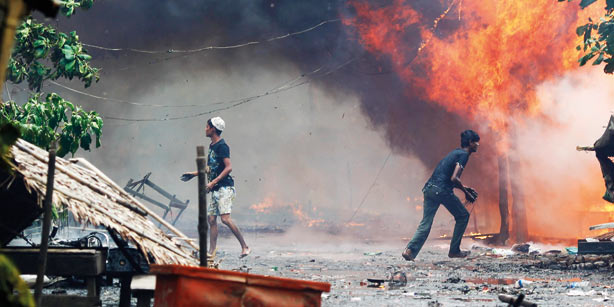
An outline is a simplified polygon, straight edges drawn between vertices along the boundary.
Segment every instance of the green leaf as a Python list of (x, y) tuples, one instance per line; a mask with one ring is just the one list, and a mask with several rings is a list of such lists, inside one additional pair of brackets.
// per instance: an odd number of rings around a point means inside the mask
[(44, 57), (46, 49), (44, 48), (35, 48), (34, 53), (34, 57), (38, 59)]
[(90, 149), (90, 145), (92, 141), (90, 134), (86, 133), (80, 138), (80, 147), (84, 149), (89, 151)]
[(586, 29), (588, 25), (589, 24), (585, 24), (585, 25), (580, 26), (576, 28), (576, 33), (578, 36), (582, 36), (586, 30)]
[(81, 8), (86, 9), (87, 9), (91, 8), (93, 4), (93, 0), (82, 0), (81, 3)]
[(593, 65), (597, 65), (601, 64), (604, 59), (604, 53), (602, 53), (604, 52), (600, 53), (596, 60), (591, 64)]
[(580, 66), (582, 66), (584, 65), (597, 54), (595, 53), (590, 53), (585, 55), (579, 59)]
[(56, 44), (58, 47), (62, 48), (66, 42), (67, 37), (64, 33), (60, 33), (58, 36), (58, 40)]
[(88, 61), (92, 59), (93, 58), (89, 55), (85, 53), (81, 53), (77, 56), (80, 58), (86, 61)]
[(74, 157), (74, 155), (78, 149), (79, 147), (79, 143), (78, 141), (74, 141), (71, 143), (70, 150), (71, 153)]
[(82, 75), (86, 73), (86, 67), (84, 63), (82, 62), (84, 61), (78, 61), (78, 72)]
[(64, 54), (64, 58), (69, 61), (74, 59), (75, 56), (73, 50), (68, 45), (64, 45), (64, 48), (62, 48), (62, 53)]
[(68, 72), (72, 72), (74, 69), (75, 63), (76, 65), (76, 60), (72, 60), (72, 61), (67, 62), (65, 66), (64, 65), (64, 69)]

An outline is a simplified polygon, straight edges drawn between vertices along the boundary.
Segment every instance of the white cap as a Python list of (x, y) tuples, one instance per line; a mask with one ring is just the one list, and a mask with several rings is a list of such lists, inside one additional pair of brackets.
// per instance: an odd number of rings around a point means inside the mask
[(225, 127), (225, 123), (223, 119), (220, 117), (213, 117), (212, 119), (211, 117), (211, 122), (214, 127), (220, 131), (223, 131)]

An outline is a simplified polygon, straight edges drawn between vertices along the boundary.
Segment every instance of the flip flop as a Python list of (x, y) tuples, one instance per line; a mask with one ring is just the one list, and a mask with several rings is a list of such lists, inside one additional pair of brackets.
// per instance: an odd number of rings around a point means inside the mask
[(251, 249), (248, 249), (246, 253), (242, 253), (239, 257), (240, 258), (244, 258), (248, 256), (251, 252)]
[(209, 254), (211, 253), (207, 253), (207, 258), (215, 258), (216, 254), (217, 248), (212, 252), (214, 253)]

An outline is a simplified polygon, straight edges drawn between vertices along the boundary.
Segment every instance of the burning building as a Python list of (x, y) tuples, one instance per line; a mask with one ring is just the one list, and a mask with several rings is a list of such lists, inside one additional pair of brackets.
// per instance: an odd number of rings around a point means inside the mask
[[(507, 216), (508, 200), (512, 202), (511, 208), (512, 238), (521, 241), (571, 236), (572, 233), (561, 234), (561, 220), (567, 226), (576, 222), (558, 208), (563, 205), (566, 212), (590, 212), (596, 198), (586, 197), (586, 190), (595, 190), (595, 187), (580, 187), (576, 176), (570, 174), (565, 178), (552, 178), (551, 174), (531, 167), (549, 154), (534, 154), (527, 143), (528, 138), (553, 137), (557, 127), (566, 124), (553, 113), (551, 101), (544, 101), (544, 83), (555, 82), (576, 70), (578, 53), (575, 48), (579, 43), (574, 30), (576, 26), (584, 22), (590, 12), (581, 11), (577, 6), (555, 6), (550, 3), (522, 3), (508, 2), (474, 3), (463, 1), (447, 1), (442, 4), (442, 14), (429, 23), (423, 7), (403, 1), (391, 1), (383, 6), (364, 1), (352, 1), (350, 5), (356, 13), (343, 20), (356, 33), (360, 42), (369, 52), (389, 58), (392, 68), (403, 81), (408, 100), (418, 96), (426, 102), (436, 104), (461, 117), (487, 135), (485, 143), (493, 149), (481, 155), (481, 170), (473, 176), (490, 177), (484, 173), (499, 173), (499, 214)], [(487, 220), (484, 226), (492, 229), (497, 214), (491, 194), (485, 216)], [(573, 147), (555, 148), (539, 146), (544, 153), (561, 150), (573, 151)], [(483, 181), (477, 185), (495, 192), (497, 185)], [(506, 232), (506, 219), (502, 219), (500, 231)], [(530, 135), (538, 125), (542, 135)], [(594, 176), (594, 171), (587, 169), (583, 176)], [(594, 177), (592, 184), (600, 187), (599, 177)], [(443, 119), (431, 118), (435, 125)], [(419, 43), (409, 38), (419, 37)], [(549, 129), (552, 135), (543, 132)]]

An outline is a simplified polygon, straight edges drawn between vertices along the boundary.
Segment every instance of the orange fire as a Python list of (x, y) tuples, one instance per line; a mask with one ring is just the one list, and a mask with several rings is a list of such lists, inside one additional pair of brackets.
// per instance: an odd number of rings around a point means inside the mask
[(292, 210), (294, 214), (294, 215), (301, 223), (307, 227), (312, 227), (317, 226), (325, 222), (324, 219), (313, 219), (308, 216), (303, 210), (302, 206), (299, 204), (293, 204), (292, 206)]
[(306, 227), (312, 227), (319, 226), (325, 223), (325, 219), (313, 217), (318, 215), (318, 211), (316, 207), (311, 207), (311, 213), (305, 212), (302, 205), (297, 202), (289, 203), (282, 203), (276, 200), (275, 196), (266, 196), (264, 200), (258, 203), (251, 205), (250, 208), (258, 213), (262, 214), (266, 214), (270, 213), (277, 208), (277, 209), (284, 208), (289, 208), (293, 215), (296, 220)]
[[(582, 13), (577, 5), (565, 5), (547, 1), (449, 1), (443, 14), (432, 23), (426, 23), (420, 14), (412, 8), (410, 2), (397, 0), (388, 6), (376, 7), (360, 0), (349, 2), (356, 12), (356, 17), (344, 19), (345, 24), (351, 26), (357, 31), (361, 43), (369, 52), (389, 57), (397, 73), (407, 82), (421, 87), (425, 98), (469, 119), (484, 121), (487, 127), (504, 133), (507, 129), (510, 117), (516, 118), (539, 115), (540, 106), (536, 96), (536, 85), (577, 66), (575, 46), (578, 42), (574, 30), (577, 25), (578, 15)], [(436, 30), (442, 19), (460, 19), (458, 29), (451, 35), (439, 36)], [(422, 43), (418, 45), (407, 45), (405, 37), (412, 28), (422, 34)], [(451, 9), (459, 14), (448, 14)]]
[(266, 197), (262, 202), (251, 205), (250, 208), (251, 209), (259, 213), (266, 213), (270, 211), (273, 206), (273, 199), (270, 197)]
[[(395, 71), (412, 89), (411, 95), (436, 104), (476, 124), (482, 132), (492, 132), (498, 136), (496, 147), (500, 153), (514, 150), (515, 139), (509, 136), (521, 130), (529, 120), (547, 122), (551, 120), (544, 112), (545, 107), (538, 96), (538, 87), (546, 82), (557, 80), (565, 73), (578, 69), (577, 59), (580, 54), (575, 49), (581, 39), (575, 36), (575, 28), (587, 22), (587, 16), (597, 17), (603, 14), (603, 3), (595, 4), (584, 10), (580, 9), (577, 2), (561, 3), (554, 1), (467, 1), (457, 0), (441, 1), (441, 16), (429, 19), (413, 7), (411, 1), (395, 0), (384, 6), (376, 6), (365, 0), (350, 0), (349, 5), (355, 12), (354, 16), (344, 18), (344, 24), (357, 35), (359, 41), (368, 52), (389, 59)], [(578, 212), (595, 212), (588, 204), (597, 202), (604, 185), (595, 169), (584, 168), (581, 174), (565, 174), (568, 178), (553, 178), (542, 172), (533, 174), (530, 166), (536, 164), (534, 155), (513, 157), (527, 170), (523, 176), (514, 179), (521, 181), (527, 198), (527, 211), (531, 218), (538, 219), (547, 212), (549, 219), (559, 223), (532, 223), (530, 233), (556, 237), (558, 230), (553, 230), (553, 225), (564, 230), (578, 224)], [(598, 217), (591, 217), (586, 223), (596, 221)], [(591, 140), (600, 135), (586, 135)], [(447, 30), (439, 30), (445, 22)], [(578, 177), (591, 178), (580, 181)], [(553, 184), (554, 179), (562, 184)], [(560, 164), (574, 162), (567, 160)], [(603, 202), (598, 205), (603, 210)], [(553, 127), (559, 124), (553, 121)]]

